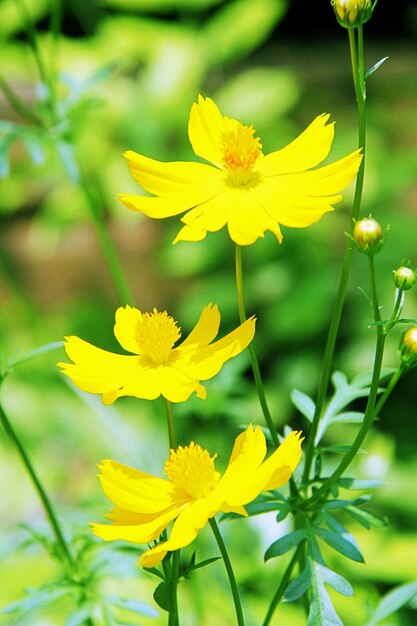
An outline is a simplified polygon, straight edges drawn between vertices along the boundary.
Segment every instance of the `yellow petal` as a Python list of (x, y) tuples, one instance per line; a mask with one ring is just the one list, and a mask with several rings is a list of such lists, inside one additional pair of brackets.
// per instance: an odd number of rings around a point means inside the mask
[(118, 396), (131, 396), (150, 400), (158, 397), (161, 395), (171, 402), (182, 402), (187, 400), (192, 393), (199, 390), (199, 380), (185, 372), (177, 368), (176, 363), (159, 364), (151, 362), (144, 357), (138, 357), (138, 371), (136, 376), (128, 381), (118, 392)]
[(123, 540), (135, 543), (147, 543), (157, 538), (168, 525), (179, 514), (179, 506), (173, 506), (151, 521), (146, 523), (135, 525), (123, 525), (103, 524), (95, 523), (91, 524), (91, 531), (97, 536), (107, 541), (116, 540)]
[(304, 171), (315, 166), (324, 160), (327, 156), (330, 150), (334, 135), (334, 123), (327, 125), (326, 124), (330, 116), (327, 114), (322, 114), (313, 121), (302, 134), (284, 148), (266, 155), (263, 159), (259, 160), (258, 168), (263, 176), (271, 176)]
[(286, 483), (288, 479), (284, 480), (280, 472), (280, 467), (289, 467), (291, 473), (295, 470), (301, 458), (301, 444), (303, 440), (299, 431), (292, 431), (278, 448), (264, 464), (268, 472), (272, 469), (273, 470), (267, 484), (265, 485), (264, 490), (275, 489)]
[(266, 454), (267, 449), (265, 437), (260, 427), (253, 428), (251, 423), (249, 427), (236, 438), (227, 468), (219, 483), (219, 488), (231, 490), (233, 491), (236, 485), (239, 485), (247, 474), (251, 475), (261, 464)]
[(142, 566), (149, 567), (149, 563), (156, 564), (160, 562), (167, 551), (173, 551), (188, 545), (196, 538), (198, 531), (206, 525), (209, 518), (214, 516), (219, 509), (217, 503), (215, 504), (204, 498), (202, 498), (192, 502), (182, 510), (175, 522), (168, 540), (159, 544), (154, 548), (148, 551), (139, 559)]
[(99, 477), (101, 485), (105, 494), (114, 505), (132, 513), (147, 514), (158, 513), (172, 506), (174, 502), (173, 487), (169, 481), (143, 472), (111, 460), (104, 460), (99, 466), (101, 473)]
[(115, 319), (114, 334), (120, 345), (127, 351), (136, 354), (140, 354), (137, 343), (136, 335), (136, 331), (138, 324), (142, 319), (142, 312), (134, 307), (127, 305), (124, 307), (119, 307), (116, 312)]
[(195, 154), (219, 167), (222, 167), (222, 153), (220, 147), (220, 138), (224, 128), (224, 118), (219, 109), (212, 99), (203, 97), (199, 94), (197, 103), (193, 104), (191, 109), (188, 128), (188, 135)]
[(181, 194), (201, 193), (201, 189), (209, 186), (220, 177), (220, 173), (211, 166), (195, 162), (163, 162), (152, 159), (139, 154), (133, 151), (127, 151), (124, 154), (133, 177), (146, 191), (158, 196), (163, 196)]
[(205, 348), (184, 353), (179, 352), (179, 357), (176, 363), (176, 367), (187, 374), (192, 378), (200, 380), (206, 380), (212, 377), (218, 373), (226, 361), (241, 353), (252, 340), (255, 332), (256, 319), (252, 317), (226, 336), (218, 341), (211, 344)]
[(186, 225), (179, 231), (173, 242), (174, 245), (180, 241), (187, 241), (194, 242), (204, 240), (208, 231), (205, 228), (198, 224), (194, 224), (190, 226)]
[(266, 230), (273, 232), (276, 236), (279, 242), (282, 240), (282, 235), (276, 219), (271, 216), (270, 212), (266, 211), (263, 204), (259, 202), (256, 193), (258, 185), (250, 189), (235, 190), (235, 201), (229, 210), (228, 223), (228, 229), (231, 239), (240, 245), (249, 245), (255, 242), (259, 237), (263, 237)]
[(177, 350), (182, 352), (186, 348), (194, 348), (199, 349), (206, 346), (217, 336), (220, 323), (220, 314), (217, 305), (212, 305), (211, 303), (205, 306), (195, 327), (184, 341), (178, 346)]
[(96, 347), (75, 336), (66, 337), (64, 346), (68, 357), (75, 363), (58, 363), (62, 370), (74, 383), (78, 387), (84, 391), (95, 393), (105, 393), (113, 391), (137, 374), (137, 357), (114, 354)]
[(249, 474), (245, 472), (244, 479), (236, 482), (234, 489), (229, 488), (226, 501), (229, 506), (244, 505), (256, 498), (261, 492), (267, 490), (281, 486), (287, 482), (298, 463), (301, 457), (301, 448), (300, 433), (293, 432), (287, 438), (273, 454), (257, 468), (256, 468)]
[(157, 219), (161, 219), (179, 214), (195, 206), (200, 202), (206, 199), (206, 194), (179, 194), (171, 196), (157, 197), (151, 197), (129, 194), (119, 194), (119, 199), (128, 209), (140, 212), (149, 217)]
[[(276, 184), (271, 184), (271, 179), (266, 179), (252, 192), (259, 202), (273, 217), (276, 221), (285, 226), (296, 228), (300, 228), (308, 226), (318, 221), (326, 212), (333, 211), (333, 205), (342, 199), (342, 195), (337, 195), (325, 197), (313, 197), (304, 192), (302, 185), (302, 180), (292, 182), (288, 184), (283, 180), (280, 186), (278, 178), (284, 179), (284, 177), (277, 177)], [(303, 177), (303, 174), (297, 174), (292, 177)]]

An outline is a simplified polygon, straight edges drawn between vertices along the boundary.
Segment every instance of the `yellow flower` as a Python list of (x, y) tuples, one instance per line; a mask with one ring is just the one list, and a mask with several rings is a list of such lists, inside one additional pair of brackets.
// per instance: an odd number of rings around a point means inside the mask
[(171, 402), (186, 401), (194, 391), (201, 398), (206, 399), (206, 389), (199, 382), (211, 378), (219, 372), (226, 361), (242, 352), (254, 337), (256, 318), (251, 318), (220, 340), (211, 343), (218, 333), (220, 321), (220, 314), (216, 305), (209, 304), (203, 310), (199, 320), (189, 336), (175, 348), (174, 343), (182, 336), (177, 322), (165, 312), (160, 313), (155, 308), (152, 313), (144, 313), (133, 307), (117, 308), (114, 333), (122, 348), (135, 355), (119, 355), (100, 349), (75, 336), (66, 337), (65, 350), (72, 363), (58, 363), (64, 373), (83, 391), (102, 394), (104, 404), (111, 404), (120, 396), (131, 396), (152, 400), (162, 395)]
[(233, 512), (246, 516), (244, 505), (250, 502), (263, 491), (279, 488), (288, 481), (301, 457), (301, 433), (293, 431), (265, 462), (266, 448), (265, 436), (258, 425), (255, 429), (251, 425), (236, 438), (227, 469), (222, 477), (215, 469), (214, 462), (216, 455), (211, 458), (209, 452), (193, 442), (189, 445), (172, 450), (165, 466), (166, 479), (153, 476), (110, 460), (104, 460), (99, 467), (101, 471), (99, 477), (104, 493), (115, 506), (107, 516), (113, 524), (92, 524), (93, 533), (105, 540), (124, 540), (136, 543), (148, 543), (157, 539), (164, 529), (175, 520), (168, 540), (160, 543), (141, 556), (140, 563), (145, 567), (152, 567), (160, 562), (168, 551), (176, 550), (190, 544), (207, 522), (219, 512)]
[(241, 245), (250, 245), (267, 230), (272, 231), (281, 243), (282, 235), (279, 224), (299, 228), (311, 225), (343, 198), (340, 193), (355, 177), (362, 158), (360, 149), (329, 165), (316, 169), (312, 169), (327, 157), (333, 140), (334, 124), (327, 124), (330, 115), (319, 115), (298, 138), (282, 149), (264, 156), (261, 143), (253, 127), (222, 115), (216, 104), (209, 98), (198, 97), (198, 104), (192, 104), (188, 128), (189, 138), (196, 155), (210, 162), (213, 166), (195, 162), (160, 162), (131, 151), (124, 153), (133, 177), (144, 189), (157, 197), (121, 194), (120, 199), (129, 209), (139, 211), (152, 218), (163, 218), (189, 211), (181, 218), (185, 225), (174, 240), (198, 241), (204, 239), (207, 233), (217, 231), (227, 225), (231, 239)]

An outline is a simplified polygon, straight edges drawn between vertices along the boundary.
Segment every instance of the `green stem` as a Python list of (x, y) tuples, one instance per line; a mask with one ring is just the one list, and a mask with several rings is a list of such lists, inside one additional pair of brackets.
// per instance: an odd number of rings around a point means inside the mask
[(357, 105), (359, 134), (358, 139), (358, 146), (362, 148), (363, 158), (358, 171), (350, 223), (349, 235), (344, 257), (338, 292), (331, 320), (323, 358), (323, 363), (318, 388), (316, 405), (311, 427), (306, 446), (303, 480), (306, 484), (309, 480), (314, 456), (316, 438), (326, 399), (332, 368), (334, 352), (340, 324), (349, 278), (353, 246), (352, 237), (354, 222), (358, 218), (361, 204), (364, 179), (366, 132), (366, 123), (364, 65), (362, 29), (359, 35), (359, 59), (356, 45), (354, 29), (348, 29), (350, 47), (352, 70)]
[(261, 626), (267, 626), (269, 625), (275, 610), (277, 607), (289, 583), (291, 576), (292, 572), (302, 553), (302, 542), (298, 547), (288, 565), (285, 571), (278, 588), (272, 599), (265, 618)]
[(390, 379), (390, 380), (386, 388), (375, 407), (375, 415), (378, 416), (379, 414), (393, 390), (401, 378), (403, 374), (407, 371), (408, 367), (403, 363), (401, 363)]
[(81, 173), (80, 176), (80, 186), (84, 193), (90, 212), (99, 242), (111, 276), (119, 298), (120, 302), (124, 304), (133, 304), (133, 297), (124, 274), (116, 249), (108, 233), (99, 204), (96, 192)]
[(211, 518), (209, 522), (221, 553), (225, 566), (229, 580), (234, 602), (237, 621), (238, 626), (245, 626), (242, 608), (238, 589), (232, 566), (228, 555), (227, 550), (219, 529), (215, 520), (215, 518)]
[(169, 448), (175, 450), (177, 446), (175, 432), (173, 415), (172, 410), (172, 405), (169, 400), (165, 399), (166, 408), (167, 422), (168, 431), (169, 439)]
[[(280, 445), (278, 437), (267, 402), (256, 352), (251, 342), (248, 347), (256, 387), (259, 399), (267, 426), (269, 430), (274, 444), (276, 448)], [(236, 282), (238, 301), (239, 318), (242, 325), (247, 319), (245, 308), (243, 282), (242, 259), (242, 247), (236, 244), (235, 262)]]
[[(348, 452), (343, 458), (339, 465), (309, 500), (308, 507), (310, 507), (319, 501), (324, 499), (332, 486), (349, 466), (359, 451), (373, 423), (374, 419), (377, 414), (377, 407), (376, 403), (379, 387), (385, 343), (387, 336), (382, 325), (376, 325), (376, 331), (377, 335), (375, 356), (370, 391), (363, 421), (360, 429)], [(373, 255), (369, 259), (374, 317), (376, 322), (381, 321), (380, 309), (379, 304), (376, 284), (374, 262)]]
[(66, 564), (72, 569), (74, 565), (73, 559), (65, 540), (57, 518), (52, 506), (52, 504), (36, 472), (24, 447), (12, 426), (1, 404), (0, 405), (0, 420), (6, 433), (15, 446), (24, 465), (34, 485), (44, 509), (50, 524), (62, 557)]
[(171, 598), (173, 610), (169, 612), (168, 626), (179, 626), (179, 615), (178, 606), (177, 591), (179, 574), (180, 558), (180, 550), (177, 550), (172, 553), (172, 563), (170, 583), (171, 583)]

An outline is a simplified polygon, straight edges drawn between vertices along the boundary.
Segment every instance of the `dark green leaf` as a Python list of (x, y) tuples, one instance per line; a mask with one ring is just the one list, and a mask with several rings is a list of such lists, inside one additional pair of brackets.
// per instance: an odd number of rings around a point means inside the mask
[(161, 582), (156, 588), (154, 592), (153, 597), (158, 606), (167, 612), (173, 612), (174, 608), (172, 598), (173, 593), (172, 584), (165, 582)]
[(152, 567), (153, 568), (143, 568), (147, 571), (162, 579), (163, 580), (165, 580), (165, 578), (163, 574), (156, 568)]
[(312, 588), (312, 592), (309, 612), (307, 626), (343, 626), (343, 624), (335, 611), (324, 585), (321, 575), (320, 564), (309, 558), (309, 565), (311, 570)]
[(389, 523), (387, 518), (382, 518), (366, 510), (364, 510), (355, 506), (348, 506), (345, 510), (354, 519), (363, 526), (368, 529), (372, 527), (377, 528), (384, 530), (388, 529)]
[[(328, 452), (338, 454), (345, 454), (350, 451), (351, 446), (349, 445), (340, 444), (336, 445), (322, 448), (319, 449), (323, 452)], [(366, 450), (360, 449), (357, 454), (366, 454)]]
[(305, 569), (290, 583), (285, 591), (283, 599), (287, 602), (292, 602), (298, 600), (308, 589), (312, 585), (311, 572), (311, 567), (305, 567)]
[(266, 561), (270, 559), (284, 554), (291, 549), (299, 544), (303, 540), (306, 538), (306, 529), (299, 529), (288, 534), (279, 539), (271, 544), (267, 550), (265, 554), (264, 559)]
[(348, 532), (343, 536), (335, 532), (319, 527), (315, 527), (314, 532), (329, 545), (334, 549), (346, 557), (358, 562), (364, 562), (364, 558), (356, 546), (356, 542), (352, 541), (353, 537)]

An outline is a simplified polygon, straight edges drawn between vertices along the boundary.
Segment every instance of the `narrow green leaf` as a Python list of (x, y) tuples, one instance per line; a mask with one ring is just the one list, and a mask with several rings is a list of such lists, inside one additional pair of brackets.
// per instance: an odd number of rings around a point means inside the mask
[(299, 544), (300, 542), (306, 538), (306, 529), (300, 529), (292, 532), (282, 537), (271, 544), (267, 550), (265, 554), (264, 559), (266, 561), (270, 559), (284, 554), (291, 549)]
[(173, 612), (174, 609), (172, 601), (172, 584), (165, 582), (161, 582), (156, 588), (153, 594), (153, 597), (158, 606), (162, 609), (167, 612)]
[(21, 353), (20, 351), (12, 354), (9, 358), (6, 364), (6, 368), (10, 369), (17, 366), (44, 355), (52, 351), (63, 347), (63, 342), (62, 341), (58, 342), (54, 342), (40, 346), (29, 351)]
[(302, 415), (303, 415), (311, 422), (313, 418), (315, 410), (315, 404), (313, 400), (306, 394), (301, 391), (294, 389), (291, 394), (291, 398), (292, 402)]
[[(340, 444), (336, 445), (322, 448), (319, 449), (323, 452), (328, 452), (336, 454), (345, 454), (350, 451), (351, 446), (349, 445)], [(366, 450), (360, 449), (357, 454), (366, 454)]]
[(373, 489), (377, 487), (381, 486), (385, 483), (382, 481), (371, 479), (363, 479), (345, 478), (339, 478), (338, 482), (339, 486), (349, 490), (362, 490)]
[(211, 557), (213, 558), (209, 558), (197, 563), (191, 567), (188, 567), (186, 571), (188, 573), (194, 570), (199, 569), (213, 563), (218, 560), (222, 558), (220, 557)]
[(312, 583), (311, 574), (311, 567), (305, 567), (303, 571), (289, 584), (284, 593), (283, 600), (287, 602), (293, 602), (297, 600), (304, 595), (304, 593), (308, 590)]
[(365, 72), (365, 79), (366, 79), (374, 73), (389, 57), (387, 56), (381, 59)]
[(391, 615), (410, 602), (417, 596), (417, 581), (399, 586), (389, 591), (381, 600), (374, 611), (370, 621), (367, 622), (366, 626), (375, 626), (387, 617)]
[[(314, 532), (330, 546), (339, 553), (357, 562), (364, 562), (364, 558), (354, 543), (348, 539), (346, 537), (332, 531), (330, 531), (321, 527), (314, 527)], [(348, 534), (350, 538), (353, 536)]]
[(388, 518), (384, 517), (382, 518), (366, 510), (364, 510), (355, 506), (349, 506), (344, 510), (354, 519), (360, 524), (369, 530), (371, 527), (377, 528), (382, 530), (386, 530), (389, 525)]

